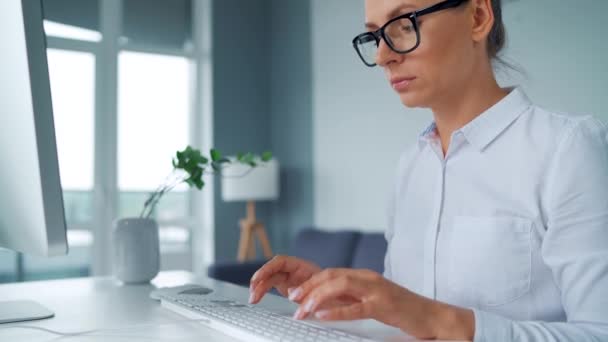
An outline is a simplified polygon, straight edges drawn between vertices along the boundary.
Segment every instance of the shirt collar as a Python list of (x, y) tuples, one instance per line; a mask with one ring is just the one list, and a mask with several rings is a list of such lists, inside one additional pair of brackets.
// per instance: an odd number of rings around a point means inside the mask
[(419, 148), (421, 149), (427, 144), (431, 141), (437, 138), (438, 136), (435, 122), (433, 122), (420, 134), (419, 138), (418, 143)]
[[(521, 88), (511, 88), (509, 94), (500, 101), (454, 133), (460, 131), (471, 145), (481, 151), (500, 135), (508, 127), (527, 109), (531, 106), (531, 102)], [(423, 131), (419, 138), (419, 147), (421, 148), (431, 140), (437, 137), (436, 125), (433, 121), (430, 126)]]

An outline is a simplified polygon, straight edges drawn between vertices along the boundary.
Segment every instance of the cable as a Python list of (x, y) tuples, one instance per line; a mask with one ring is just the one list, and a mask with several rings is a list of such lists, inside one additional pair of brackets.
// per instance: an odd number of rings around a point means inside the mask
[(71, 337), (111, 332), (118, 332), (131, 329), (150, 327), (157, 327), (168, 326), (177, 324), (197, 322), (210, 322), (206, 319), (188, 319), (186, 320), (180, 320), (168, 323), (160, 324), (142, 324), (129, 326), (118, 328), (99, 329), (89, 330), (77, 332), (63, 332), (59, 331), (36, 326), (24, 325), (4, 326), (0, 326), (0, 330), (7, 329), (19, 329), (36, 330), (44, 332), (62, 337)]

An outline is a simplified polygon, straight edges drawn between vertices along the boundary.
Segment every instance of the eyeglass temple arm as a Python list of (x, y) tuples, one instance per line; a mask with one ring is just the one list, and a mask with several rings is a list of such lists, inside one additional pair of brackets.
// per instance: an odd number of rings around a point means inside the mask
[(460, 6), (463, 2), (468, 0), (447, 0), (418, 11), (412, 13), (413, 16), (421, 16), (435, 12), (445, 9), (452, 8)]

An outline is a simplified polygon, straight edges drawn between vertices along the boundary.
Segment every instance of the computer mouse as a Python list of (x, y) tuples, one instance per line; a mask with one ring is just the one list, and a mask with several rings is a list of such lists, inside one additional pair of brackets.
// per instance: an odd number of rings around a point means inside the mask
[(180, 286), (172, 287), (167, 287), (161, 288), (151, 291), (149, 295), (152, 299), (156, 300), (160, 300), (163, 295), (174, 295), (178, 294), (191, 295), (206, 295), (214, 291), (213, 290), (200, 285), (192, 284), (188, 284)]
[(183, 295), (206, 295), (213, 292), (213, 290), (208, 288), (203, 287), (199, 287), (197, 288), (192, 288), (184, 290), (178, 293), (178, 294)]

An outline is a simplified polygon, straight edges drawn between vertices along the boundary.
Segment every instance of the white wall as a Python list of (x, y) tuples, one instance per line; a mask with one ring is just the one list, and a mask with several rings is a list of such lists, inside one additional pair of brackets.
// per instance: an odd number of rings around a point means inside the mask
[(581, 0), (575, 1), (537, 0), (531, 1), (519, 0), (505, 6), (504, 12), (509, 38), (507, 57), (523, 67), (527, 77), (515, 77), (519, 84), (523, 84), (530, 97), (538, 104), (557, 111), (596, 115), (604, 120), (608, 119), (608, 37), (608, 29), (605, 18), (608, 11), (608, 0)]
[[(384, 229), (387, 195), (399, 154), (405, 147), (414, 142), (418, 134), (432, 119), (428, 111), (404, 109), (379, 69), (368, 69), (359, 61), (351, 45), (352, 37), (363, 30), (364, 10), (362, 0), (312, 0), (313, 112), (314, 201), (315, 225), (329, 229), (352, 227), (370, 231)], [(602, 19), (608, 11), (608, 0), (562, 1), (550, 0), (518, 1), (504, 4), (505, 19), (511, 43), (508, 50), (508, 57), (522, 66), (528, 75), (526, 79), (510, 71), (511, 77), (501, 77), (505, 83), (522, 84), (534, 101), (549, 108), (584, 113), (593, 113), (603, 118), (608, 118), (607, 104), (608, 76), (608, 49), (605, 36), (608, 31)]]
[(388, 189), (391, 184), (399, 153), (430, 120), (430, 115), (404, 108), (386, 81), (381, 69), (364, 67), (351, 44), (352, 38), (363, 31), (364, 13), (362, 0), (312, 0), (313, 93), (313, 112), (314, 200), (315, 226), (336, 229), (346, 226), (369, 230), (383, 230), (385, 225), (385, 207)]

